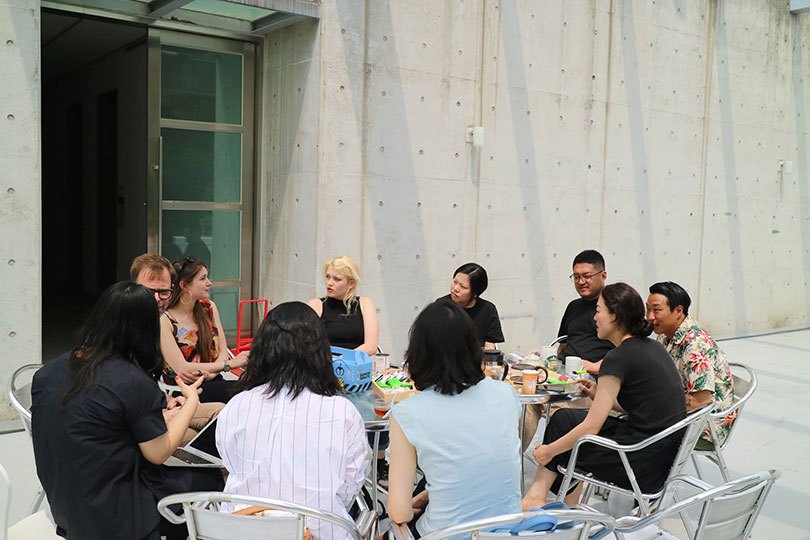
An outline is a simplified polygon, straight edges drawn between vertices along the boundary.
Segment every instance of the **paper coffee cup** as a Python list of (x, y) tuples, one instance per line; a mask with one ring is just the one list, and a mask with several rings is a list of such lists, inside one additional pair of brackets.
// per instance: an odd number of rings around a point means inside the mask
[(581, 371), (583, 368), (583, 362), (580, 357), (572, 356), (568, 356), (565, 360), (565, 367), (566, 375), (573, 378), (577, 376), (576, 371)]
[(535, 394), (536, 392), (539, 373), (537, 370), (525, 370), (521, 372), (522, 378), (522, 390), (524, 394)]

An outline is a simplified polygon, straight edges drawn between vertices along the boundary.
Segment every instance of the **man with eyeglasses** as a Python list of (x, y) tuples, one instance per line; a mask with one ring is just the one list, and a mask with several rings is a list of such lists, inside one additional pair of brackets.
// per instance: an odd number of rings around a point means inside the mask
[[(132, 281), (149, 289), (154, 293), (161, 316), (165, 310), (172, 293), (172, 284), (176, 279), (176, 273), (170, 261), (161, 255), (147, 253), (139, 256), (134, 259), (130, 269), (130, 277)], [(224, 403), (215, 402), (199, 403), (189, 428), (181, 441), (181, 445), (188, 442), (209, 422), (224, 408)], [(175, 397), (167, 396), (167, 408), (163, 410), (164, 417), (167, 422), (178, 413), (185, 400), (182, 396)]]
[[(579, 297), (568, 304), (561, 321), (558, 336), (568, 336), (558, 347), (557, 355), (564, 363), (567, 356), (577, 356), (583, 359), (583, 368), (592, 374), (597, 374), (603, 357), (614, 347), (610, 341), (599, 339), (594, 318), (598, 299), (605, 285), (606, 275), (604, 257), (596, 250), (585, 250), (578, 254), (573, 261), (573, 272), (569, 277), (574, 284)], [(527, 409), (522, 440), (524, 452), (529, 446), (534, 447), (533, 443), (542, 444), (542, 440), (533, 440), (537, 431), (539, 421), (544, 417), (546, 405), (529, 405)], [(552, 412), (559, 408), (589, 409), (592, 402), (591, 398), (586, 397), (570, 401), (553, 403)]]
[(130, 277), (132, 281), (149, 289), (155, 294), (155, 298), (158, 304), (159, 310), (162, 314), (165, 310), (172, 293), (172, 284), (176, 277), (175, 271), (169, 260), (162, 256), (156, 254), (146, 253), (135, 258), (132, 263), (130, 270)]
[(599, 339), (594, 319), (597, 301), (604, 287), (607, 274), (603, 256), (595, 250), (585, 250), (578, 254), (573, 261), (573, 272), (570, 277), (580, 298), (575, 299), (568, 304), (561, 321), (558, 336), (568, 336), (558, 349), (558, 357), (564, 362), (567, 357), (576, 356), (583, 359), (583, 366), (589, 373), (596, 374), (605, 354), (613, 348), (610, 341)]

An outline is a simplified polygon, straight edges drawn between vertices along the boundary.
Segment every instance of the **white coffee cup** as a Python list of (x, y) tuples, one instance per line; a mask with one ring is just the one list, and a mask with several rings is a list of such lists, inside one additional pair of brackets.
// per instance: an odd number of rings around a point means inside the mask
[(565, 367), (566, 375), (571, 378), (575, 378), (579, 376), (574, 372), (583, 370), (583, 361), (580, 357), (572, 356), (567, 356), (565, 359)]

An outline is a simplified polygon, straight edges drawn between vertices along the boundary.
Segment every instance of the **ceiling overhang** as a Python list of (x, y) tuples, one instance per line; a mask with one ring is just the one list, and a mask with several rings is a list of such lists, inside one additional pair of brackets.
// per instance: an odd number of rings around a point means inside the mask
[(44, 8), (92, 16), (107, 17), (159, 27), (196, 31), (205, 30), (230, 34), (236, 37), (260, 37), (270, 32), (301, 21), (319, 19), (319, 6), (315, 0), (41, 0)]

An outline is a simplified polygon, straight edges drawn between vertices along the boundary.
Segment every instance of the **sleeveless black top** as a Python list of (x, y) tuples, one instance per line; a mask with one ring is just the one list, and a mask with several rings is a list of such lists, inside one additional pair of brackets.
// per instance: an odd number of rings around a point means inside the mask
[(355, 349), (364, 343), (364, 328), (362, 311), (358, 300), (354, 299), (350, 306), (350, 313), (347, 314), (346, 308), (342, 300), (327, 297), (322, 300), (322, 310), (321, 319), (325, 326), (330, 345), (350, 349)]

